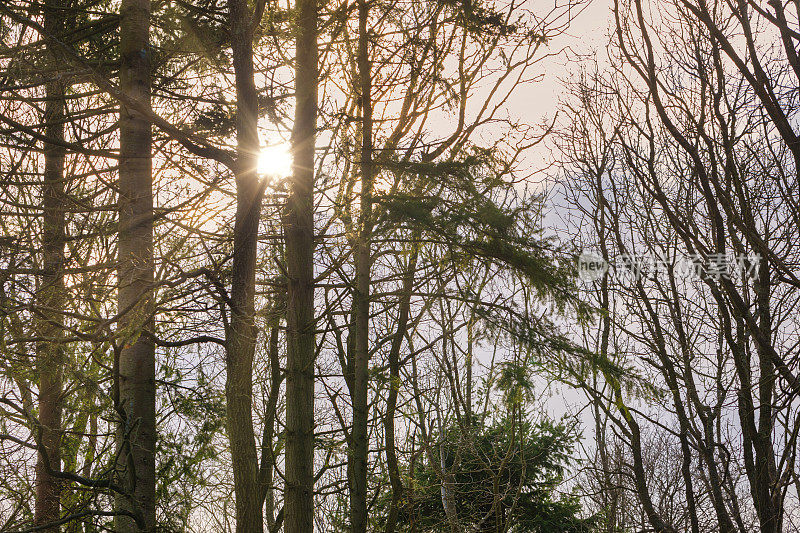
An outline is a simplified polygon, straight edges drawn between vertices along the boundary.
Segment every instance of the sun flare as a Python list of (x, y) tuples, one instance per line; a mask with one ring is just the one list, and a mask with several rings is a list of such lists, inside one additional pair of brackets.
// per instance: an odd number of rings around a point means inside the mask
[(292, 158), (287, 144), (278, 144), (265, 147), (260, 153), (258, 161), (258, 173), (263, 176), (278, 178), (287, 176), (291, 173)]

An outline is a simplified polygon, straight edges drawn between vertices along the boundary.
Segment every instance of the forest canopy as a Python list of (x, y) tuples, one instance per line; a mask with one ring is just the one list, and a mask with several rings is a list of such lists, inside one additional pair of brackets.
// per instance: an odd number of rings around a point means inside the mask
[[(0, 532), (217, 532), (684, 533), (799, 531), (800, 345), (797, 341), (800, 132), (798, 124), (800, 9), (796, 3), (710, 0), (397, 1), (359, 0), (7, 0), (0, 12)], [(538, 96), (546, 85), (557, 95), (552, 106)], [(601, 13), (602, 27), (587, 25), (587, 13)]]

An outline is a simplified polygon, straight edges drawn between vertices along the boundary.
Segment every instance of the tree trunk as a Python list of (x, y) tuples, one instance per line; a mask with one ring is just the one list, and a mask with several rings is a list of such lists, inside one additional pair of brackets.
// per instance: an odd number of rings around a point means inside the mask
[(258, 115), (257, 95), (254, 77), (251, 15), (245, 0), (229, 0), (230, 25), (237, 98), (237, 163), (236, 167), (237, 205), (235, 222), (231, 296), (232, 305), (230, 327), (226, 333), (227, 361), (226, 399), (227, 403), (227, 429), (231, 449), (236, 507), (236, 531), (243, 533), (260, 533), (263, 529), (262, 501), (258, 483), (258, 466), (252, 415), (252, 372), (257, 332), (254, 320), (255, 310), (255, 281), (258, 232), (263, 190), (257, 175), (259, 144), (257, 129)]
[(284, 225), (288, 281), (287, 306), (287, 341), (286, 456), (285, 533), (312, 533), (314, 513), (313, 497), (314, 473), (314, 383), (315, 337), (313, 267), (314, 243), (314, 199), (314, 157), (317, 104), (318, 62), (317, 39), (317, 0), (297, 0), (296, 72), (296, 99), (295, 118), (292, 135), (293, 175), (289, 188)]
[[(152, 160), (151, 150), (152, 138), (150, 121), (137, 110), (123, 107), (120, 113), (118, 304), (120, 313), (119, 328), (121, 347), (118, 362), (118, 411), (121, 419), (118, 430), (119, 472), (122, 486), (129, 492), (125, 495), (117, 495), (116, 510), (133, 516), (120, 515), (116, 517), (116, 531), (122, 533), (132, 531), (155, 531), (155, 349), (153, 337), (153, 301), (154, 291)], [(150, 0), (122, 0), (120, 12), (121, 90), (145, 110), (150, 108), (151, 54), (149, 43)]]
[[(37, 328), (40, 339), (36, 347), (39, 399), (40, 446), (44, 449), (38, 455), (36, 467), (36, 493), (34, 526), (42, 526), (57, 521), (60, 515), (61, 481), (49, 472), (61, 470), (62, 381), (63, 357), (63, 316), (61, 312), (65, 304), (64, 266), (65, 226), (64, 197), (65, 186), (64, 181), (65, 149), (57, 144), (45, 143), (42, 200), (43, 213), (41, 250), (42, 272), (37, 298), (39, 317)], [(47, 138), (57, 142), (64, 140), (65, 86), (58, 76), (54, 76), (46, 85), (45, 121)], [(44, 26), (48, 34), (57, 36), (63, 33), (64, 15), (60, 0), (48, 0), (44, 10)], [(59, 56), (58, 51), (48, 45), (48, 53), (56, 66)], [(58, 532), (61, 528), (54, 526), (41, 531)]]
[(371, 246), (372, 224), (371, 220), (373, 171), (372, 152), (372, 122), (371, 77), (368, 44), (368, 23), (369, 7), (366, 0), (358, 0), (359, 29), (357, 58), (360, 88), (359, 94), (362, 111), (362, 143), (360, 157), (361, 183), (359, 227), (355, 247), (355, 289), (353, 294), (352, 331), (354, 335), (352, 372), (352, 425), (349, 454), (351, 533), (366, 533), (367, 529), (368, 415), (369, 329)]
[[(758, 418), (758, 427), (753, 439), (755, 462), (751, 479), (752, 493), (762, 533), (776, 533), (781, 531), (783, 514), (782, 497), (778, 488), (780, 482), (777, 478), (775, 459), (776, 455), (772, 440), (774, 425), (773, 419), (774, 415), (773, 407), (776, 378), (773, 360), (767, 351), (757, 345), (759, 371), (758, 390), (759, 397)], [(757, 307), (758, 325), (763, 338), (770, 339), (772, 334), (772, 326), (770, 294), (771, 285), (770, 264), (768, 260), (762, 260), (759, 266), (759, 273), (754, 286)]]
[(275, 506), (275, 497), (273, 487), (273, 482), (276, 459), (276, 454), (273, 443), (278, 404), (281, 384), (283, 380), (283, 374), (280, 367), (279, 342), (280, 317), (273, 309), (273, 314), (268, 346), (268, 355), (270, 363), (270, 386), (265, 416), (261, 447), (261, 456), (259, 469), (260, 497), (265, 503), (265, 515), (268, 530), (275, 531), (277, 521), (274, 514)]
[[(398, 326), (391, 345), (388, 358), (390, 377), (389, 381), (390, 389), (387, 398), (385, 429), (386, 453), (387, 468), (391, 486), (392, 497), (386, 523), (385, 533), (394, 533), (399, 515), (399, 508), (403, 490), (395, 443), (395, 418), (400, 382), (400, 351), (407, 329), (410, 312), (410, 302), (415, 278), (418, 253), (416, 247), (411, 250), (407, 269), (404, 276), (401, 298), (399, 306)], [(418, 241), (416, 231), (411, 240), (412, 243)]]

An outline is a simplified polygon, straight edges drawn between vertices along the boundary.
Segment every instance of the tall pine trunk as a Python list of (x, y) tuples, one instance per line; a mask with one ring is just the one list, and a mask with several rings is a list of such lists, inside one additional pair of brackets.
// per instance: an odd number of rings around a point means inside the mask
[(359, 29), (357, 59), (359, 86), (358, 90), (362, 113), (361, 130), (362, 141), (360, 155), (361, 186), (359, 226), (355, 246), (355, 289), (353, 294), (352, 331), (354, 335), (352, 374), (352, 426), (348, 459), (349, 463), (351, 517), (351, 532), (356, 533), (366, 533), (367, 527), (368, 418), (369, 329), (371, 245), (372, 224), (371, 220), (372, 200), (371, 196), (373, 178), (371, 78), (368, 44), (368, 25), (369, 7), (366, 0), (358, 0)]
[[(61, 481), (50, 473), (61, 469), (62, 402), (63, 386), (63, 319), (62, 310), (65, 304), (64, 257), (65, 240), (64, 183), (65, 149), (57, 143), (64, 140), (65, 88), (60, 77), (54, 75), (46, 85), (46, 98), (44, 118), (47, 138), (56, 142), (44, 144), (44, 170), (42, 192), (42, 224), (41, 257), (42, 272), (37, 297), (39, 316), (37, 327), (39, 339), (36, 349), (39, 401), (40, 444), (43, 449), (38, 455), (36, 469), (36, 494), (34, 526), (44, 526), (59, 520), (60, 514)], [(48, 0), (44, 7), (44, 27), (49, 35), (61, 36), (64, 28), (64, 12), (62, 0)], [(53, 69), (57, 68), (59, 52), (48, 44), (48, 57), (53, 63)], [(60, 527), (54, 526), (42, 531), (58, 532)]]
[(314, 393), (315, 333), (313, 268), (314, 250), (314, 160), (317, 105), (318, 63), (317, 36), (317, 0), (297, 0), (297, 17), (295, 94), (296, 98), (295, 117), (292, 135), (293, 175), (289, 188), (284, 224), (288, 281), (287, 308), (287, 327), (286, 456), (285, 533), (312, 533), (314, 520)]
[(120, 129), (118, 291), (119, 325), (121, 348), (118, 357), (118, 398), (117, 407), (120, 418), (118, 433), (120, 483), (128, 494), (116, 496), (117, 510), (134, 516), (120, 515), (116, 517), (115, 530), (119, 533), (134, 531), (155, 531), (155, 359), (153, 307), (154, 290), (152, 159), (151, 151), (152, 137), (150, 121), (141, 111), (150, 109), (151, 51), (149, 44), (150, 0), (122, 0), (120, 14), (120, 49), (121, 53), (120, 86), (126, 96), (137, 103), (138, 109), (122, 107), (120, 113)]
[(236, 130), (237, 134), (237, 161), (235, 174), (237, 193), (231, 296), (231, 321), (227, 335), (227, 379), (226, 383), (227, 427), (233, 465), (236, 515), (236, 531), (242, 533), (259, 533), (263, 531), (262, 492), (258, 484), (258, 468), (252, 412), (252, 374), (257, 332), (254, 319), (255, 311), (255, 281), (258, 232), (263, 190), (257, 175), (257, 162), (260, 149), (257, 130), (258, 118), (258, 103), (254, 77), (251, 15), (246, 0), (229, 0), (230, 27), (237, 98)]

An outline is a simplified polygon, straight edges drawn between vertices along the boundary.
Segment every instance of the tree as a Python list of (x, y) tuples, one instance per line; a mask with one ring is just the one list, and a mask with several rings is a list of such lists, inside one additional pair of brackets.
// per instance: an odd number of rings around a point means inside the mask
[[(65, 202), (65, 147), (57, 143), (64, 140), (65, 96), (65, 84), (57, 74), (46, 86), (44, 120), (47, 125), (45, 135), (56, 143), (45, 143), (45, 166), (43, 176), (42, 205), (42, 274), (37, 296), (40, 313), (38, 324), (37, 360), (39, 399), (39, 447), (36, 471), (36, 507), (34, 525), (44, 526), (59, 521), (62, 481), (53, 473), (61, 471), (62, 406), (64, 351), (63, 337), (64, 329), (62, 309), (66, 302), (64, 280), (65, 259), (64, 255), (66, 226), (64, 206)], [(59, 36), (65, 32), (67, 3), (52, 0), (44, 5), (44, 28), (50, 35)], [(60, 50), (51, 44), (46, 48), (55, 73), (61, 57)], [(60, 529), (56, 526), (44, 530), (56, 532)]]
[(313, 531), (314, 507), (314, 397), (316, 346), (314, 300), (314, 181), (318, 75), (317, 25), (318, 13), (317, 0), (298, 0), (297, 13), (295, 75), (295, 117), (292, 134), (292, 172), (284, 222), (287, 274), (287, 311), (286, 430), (287, 434), (286, 455), (285, 529), (287, 533), (309, 533)]
[(120, 121), (118, 304), (120, 338), (121, 342), (115, 367), (118, 391), (116, 406), (119, 418), (118, 439), (118, 468), (122, 486), (126, 492), (117, 496), (117, 516), (115, 526), (117, 531), (155, 531), (155, 449), (156, 445), (155, 394), (154, 293), (153, 201), (152, 184), (152, 134), (149, 114), (151, 82), (150, 0), (124, 0), (120, 7), (120, 88), (131, 104), (121, 108)]
[(369, 53), (370, 38), (369, 33), (370, 4), (368, 0), (358, 0), (358, 39), (357, 62), (359, 86), (357, 90), (361, 113), (361, 147), (359, 155), (360, 187), (360, 205), (358, 226), (354, 253), (355, 269), (351, 334), (353, 338), (349, 366), (352, 371), (349, 380), (353, 408), (348, 460), (351, 519), (351, 530), (355, 533), (366, 533), (368, 523), (367, 482), (369, 442), (368, 438), (369, 338), (371, 277), (370, 273), (372, 260), (371, 251), (372, 218), (373, 160), (372, 74)]
[[(784, 119), (796, 108), (776, 80), (794, 76), (793, 51), (782, 41), (774, 55), (761, 51), (765, 34), (752, 31), (760, 21), (781, 33), (780, 6), (774, 15), (746, 2), (735, 5), (677, 2), (659, 5), (659, 13), (652, 13), (642, 2), (614, 3), (615, 37), (609, 52), (619, 61), (609, 73), (591, 66), (575, 80), (569, 114), (574, 120), (561, 138), (572, 205), (583, 213), (587, 231), (579, 236), (617, 266), (616, 279), (609, 277), (588, 289), (607, 316), (587, 339), (592, 348), (643, 371), (658, 389), (645, 395), (628, 392), (612, 377), (597, 373), (596, 380), (575, 377), (624, 444), (628, 473), (646, 525), (658, 531), (778, 531), (788, 526), (787, 504), (797, 492), (796, 483), (785, 484), (796, 445), (793, 399), (797, 393), (797, 352), (781, 333), (796, 328), (795, 316), (786, 310), (797, 300), (796, 284), (786, 265), (798, 254), (793, 240), (784, 230), (796, 216), (795, 202), (787, 196), (796, 173), (795, 149)], [(647, 443), (664, 439), (659, 445), (675, 454), (680, 467), (674, 483), (665, 487), (659, 478), (652, 478)], [(676, 516), (664, 502), (678, 499), (687, 512)], [(643, 263), (654, 257), (658, 270)], [(674, 32), (673, 13), (682, 30)]]
[[(447, 522), (445, 506), (452, 502), (460, 528), (483, 532), (592, 532), (593, 519), (580, 518), (580, 505), (574, 496), (557, 496), (556, 491), (568, 463), (575, 436), (565, 425), (543, 420), (536, 423), (521, 418), (519, 414), (509, 414), (493, 423), (480, 416), (471, 427), (462, 428), (456, 425), (444, 428), (445, 434), (440, 437), (438, 466), (422, 461), (411, 472), (411, 492), (401, 511), (410, 531), (441, 531)], [(443, 498), (439, 472), (443, 469), (450, 473), (453, 493), (449, 501)]]
[(262, 198), (264, 193), (263, 183), (256, 174), (260, 147), (258, 136), (258, 100), (254, 77), (253, 46), (254, 17), (245, 1), (231, 0), (229, 4), (230, 35), (236, 83), (236, 121), (237, 153), (235, 175), (237, 190), (230, 305), (231, 319), (226, 332), (227, 372), (226, 390), (227, 410), (227, 425), (232, 457), (236, 498), (236, 531), (252, 533), (263, 531), (263, 491), (258, 478), (259, 469), (253, 425), (252, 398), (253, 361), (257, 334), (254, 318), (255, 310), (256, 257)]

